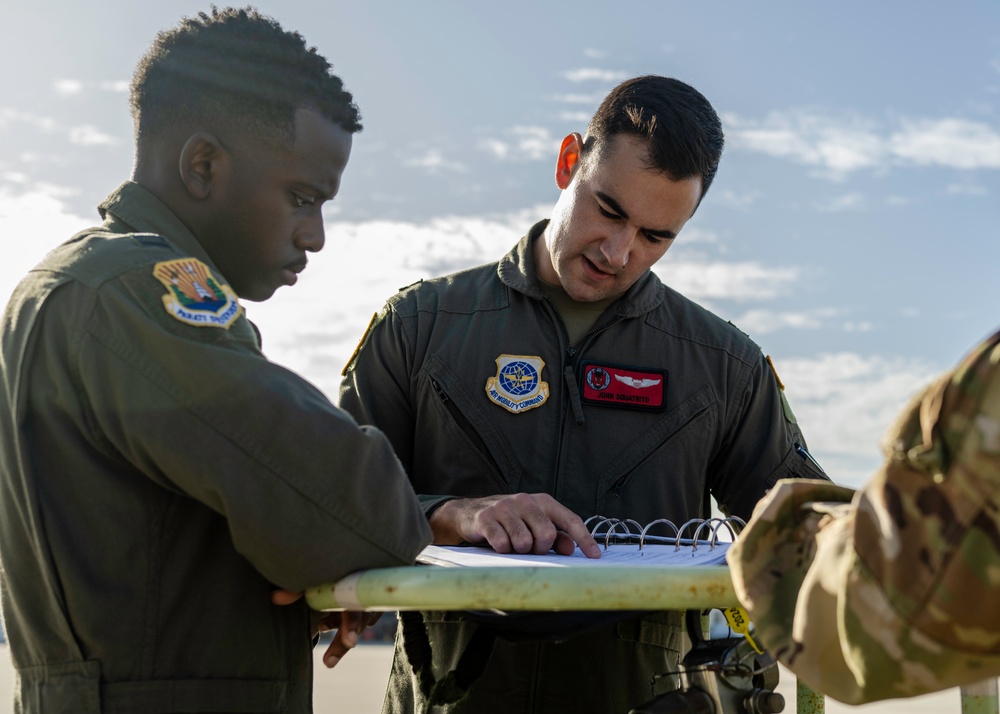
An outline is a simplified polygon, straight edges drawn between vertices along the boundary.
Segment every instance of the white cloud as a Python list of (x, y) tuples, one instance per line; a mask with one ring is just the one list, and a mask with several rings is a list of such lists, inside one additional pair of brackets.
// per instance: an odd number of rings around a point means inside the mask
[(837, 310), (828, 308), (799, 312), (782, 312), (759, 309), (750, 310), (732, 321), (744, 332), (752, 335), (767, 334), (783, 329), (814, 330), (823, 329), (829, 326), (830, 320), (838, 314)]
[(822, 203), (816, 203), (815, 206), (818, 210), (825, 212), (840, 212), (860, 209), (864, 202), (864, 198), (862, 194), (858, 193), (852, 193), (832, 198)]
[(887, 130), (859, 117), (832, 117), (808, 110), (771, 114), (761, 122), (730, 114), (723, 116), (730, 145), (738, 149), (754, 151), (816, 167), (830, 178), (841, 179), (850, 172), (878, 167), (886, 163), (897, 165), (943, 166), (960, 169), (1000, 168), (1000, 131), (986, 124), (957, 118), (900, 121), (898, 126)]
[(5, 304), (18, 281), (50, 250), (66, 240), (80, 230), (94, 224), (96, 217), (90, 219), (79, 217), (68, 212), (58, 196), (68, 194), (71, 189), (55, 189), (51, 187), (34, 187), (26, 191), (21, 183), (14, 192), (9, 186), (0, 186), (0, 252), (3, 256), (0, 266), (0, 304)]
[(101, 91), (119, 93), (124, 93), (128, 91), (129, 87), (129, 81), (122, 80), (85, 81), (65, 78), (53, 80), (53, 88), (56, 93), (63, 97), (69, 97), (81, 94), (86, 88), (95, 88)]
[(602, 93), (594, 94), (569, 93), (571, 94), (558, 94), (551, 97), (555, 101), (568, 104), (585, 104), (594, 106), (596, 108), (603, 100), (606, 95)]
[(686, 226), (669, 252), (667, 260), (671, 260), (675, 257), (680, 256), (688, 260), (693, 260), (698, 257), (688, 249), (691, 245), (711, 244), (719, 244), (720, 240), (718, 235), (714, 232), (703, 228), (697, 227)]
[(606, 70), (594, 68), (578, 68), (580, 69), (570, 70), (564, 73), (564, 77), (570, 81), (576, 83), (588, 81), (621, 82), (631, 76), (625, 72), (613, 70)]
[(559, 145), (559, 139), (555, 138), (547, 128), (536, 126), (515, 126), (505, 131), (502, 138), (491, 137), (480, 142), (480, 148), (490, 153), (499, 160), (513, 162), (527, 162), (554, 159), (558, 151)]
[(799, 280), (799, 268), (774, 268), (751, 262), (729, 263), (695, 260), (689, 258), (671, 259), (669, 251), (664, 258), (652, 268), (664, 282), (693, 300), (725, 299), (744, 300), (751, 299), (762, 300), (771, 299), (789, 293), (791, 286)]
[(15, 122), (27, 124), (45, 133), (50, 133), (58, 130), (59, 126), (55, 120), (49, 117), (44, 117), (27, 112), (23, 112), (7, 108), (0, 108), (0, 129), (6, 128), (10, 124)]
[(745, 332), (753, 336), (764, 335), (785, 329), (800, 330), (822, 330), (826, 332), (839, 331), (848, 333), (869, 332), (874, 329), (872, 323), (865, 321), (840, 320), (842, 311), (835, 308), (820, 308), (802, 311), (780, 311), (755, 308), (748, 310), (741, 315), (733, 318), (732, 322)]
[[(0, 129), (5, 129), (9, 124), (16, 123), (27, 125), (45, 134), (64, 134), (67, 140), (72, 144), (80, 146), (107, 146), (119, 144), (121, 140), (104, 132), (98, 128), (90, 125), (67, 127), (61, 124), (52, 118), (5, 108), (0, 108)], [(23, 154), (18, 158), (23, 162), (29, 162), (37, 159), (37, 155), (29, 154)]]
[(602, 59), (607, 57), (611, 54), (609, 52), (592, 48), (587, 48), (583, 50), (583, 55), (591, 59)]
[(65, 97), (74, 96), (80, 94), (83, 90), (83, 84), (80, 80), (66, 79), (58, 79), (53, 82), (53, 90), (59, 95)]
[(757, 202), (763, 195), (762, 191), (754, 190), (743, 193), (738, 193), (729, 189), (709, 193), (709, 200), (734, 208), (739, 209), (747, 208)]
[(404, 166), (424, 169), (432, 173), (438, 173), (444, 171), (459, 173), (464, 173), (468, 170), (462, 162), (451, 161), (445, 158), (441, 151), (436, 149), (429, 149), (422, 155), (410, 157), (403, 162)]
[(1000, 168), (1000, 132), (986, 124), (959, 119), (948, 119), (907, 122), (901, 130), (893, 134), (888, 143), (893, 154), (918, 165), (941, 165), (961, 169)]
[(580, 125), (582, 127), (586, 127), (589, 123), (592, 115), (586, 112), (561, 112), (557, 115), (557, 119), (562, 122), (573, 123)]
[(909, 399), (933, 379), (939, 369), (916, 360), (881, 356), (866, 357), (853, 353), (823, 354), (815, 358), (775, 358), (776, 368), (786, 388), (786, 394), (808, 441), (810, 450), (824, 466), (833, 480), (858, 486), (881, 461), (880, 441)]
[(73, 144), (84, 146), (109, 145), (117, 145), (120, 140), (101, 131), (95, 127), (87, 125), (70, 128), (68, 132), (69, 141)]
[(781, 158), (789, 158), (798, 162), (822, 168), (836, 178), (855, 170), (875, 166), (884, 156), (883, 142), (867, 123), (857, 118), (839, 121), (813, 112), (773, 113), (762, 122), (747, 120), (735, 115), (725, 115), (726, 136), (734, 147), (764, 153)]
[(945, 188), (945, 192), (950, 195), (986, 196), (989, 192), (985, 186), (966, 183), (960, 184), (950, 184)]

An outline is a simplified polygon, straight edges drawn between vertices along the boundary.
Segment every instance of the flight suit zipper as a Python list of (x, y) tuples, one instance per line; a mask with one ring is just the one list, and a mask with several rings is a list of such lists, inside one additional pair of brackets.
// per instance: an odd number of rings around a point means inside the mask
[[(585, 420), (582, 409), (582, 403), (575, 375), (574, 360), (577, 354), (591, 337), (613, 325), (623, 319), (623, 315), (617, 314), (613, 319), (604, 324), (589, 330), (578, 342), (576, 346), (569, 346), (565, 348), (565, 360), (563, 364), (563, 377), (568, 396), (566, 400), (562, 400), (556, 456), (552, 491), (554, 495), (558, 493), (558, 486), (561, 469), (564, 434), (567, 411), (567, 402), (572, 406), (576, 423), (583, 424)], [(568, 329), (556, 306), (548, 296), (543, 296), (543, 300), (547, 305), (560, 330), (560, 345), (569, 343)]]
[(509, 491), (510, 487), (506, 486), (502, 471), (483, 439), (474, 427), (462, 413), (458, 407), (437, 380), (432, 378), (431, 383), (434, 390), (458, 427), (467, 437), (481, 456), (489, 465), (500, 483), (505, 484), (505, 488)]

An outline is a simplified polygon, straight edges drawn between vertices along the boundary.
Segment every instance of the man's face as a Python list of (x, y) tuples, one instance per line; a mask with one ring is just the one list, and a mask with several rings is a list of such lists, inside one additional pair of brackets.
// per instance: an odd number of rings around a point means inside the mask
[(536, 241), (534, 253), (540, 279), (561, 285), (571, 298), (585, 303), (621, 296), (661, 258), (697, 207), (701, 192), (701, 177), (695, 177), (674, 181), (664, 174), (647, 168), (645, 141), (622, 133), (614, 137), (602, 148), (577, 162), (580, 135), (572, 135), (565, 140), (557, 163), (556, 180), (562, 191), (542, 240)]
[(313, 110), (300, 109), (296, 116), (294, 145), (287, 147), (245, 141), (227, 147), (231, 159), (226, 177), (212, 186), (212, 214), (207, 226), (198, 237), (226, 280), (241, 298), (256, 301), (267, 300), (279, 286), (296, 284), (297, 276), (306, 266), (308, 253), (322, 250), (325, 239), (321, 206), (337, 194), (342, 174), (348, 161), (352, 143), (352, 134)]

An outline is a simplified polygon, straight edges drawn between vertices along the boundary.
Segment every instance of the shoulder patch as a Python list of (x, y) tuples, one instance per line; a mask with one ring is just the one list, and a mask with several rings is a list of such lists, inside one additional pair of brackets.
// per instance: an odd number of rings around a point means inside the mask
[(541, 379), (545, 362), (538, 356), (502, 354), (496, 359), (497, 369), (496, 375), (487, 379), (485, 390), (489, 399), (510, 412), (516, 414), (541, 406), (547, 401), (549, 394), (549, 385)]
[(233, 290), (226, 284), (214, 277), (206, 264), (194, 258), (184, 258), (156, 263), (152, 273), (168, 291), (161, 297), (167, 314), (179, 321), (195, 326), (214, 327), (226, 329), (242, 314), (243, 310)]

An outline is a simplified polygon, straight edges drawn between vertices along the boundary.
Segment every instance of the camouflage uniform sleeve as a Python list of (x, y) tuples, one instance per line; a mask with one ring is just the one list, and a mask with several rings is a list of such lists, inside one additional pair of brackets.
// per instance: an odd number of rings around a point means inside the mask
[(750, 525), (730, 551), (729, 560), (737, 595), (749, 611), (761, 642), (799, 677), (817, 690), (850, 704), (917, 695), (998, 676), (1000, 668), (1000, 558), (1000, 332), (979, 346), (955, 369), (924, 391), (903, 413), (886, 438), (886, 462), (869, 483), (856, 493), (836, 485), (792, 480), (780, 482), (758, 506)]

